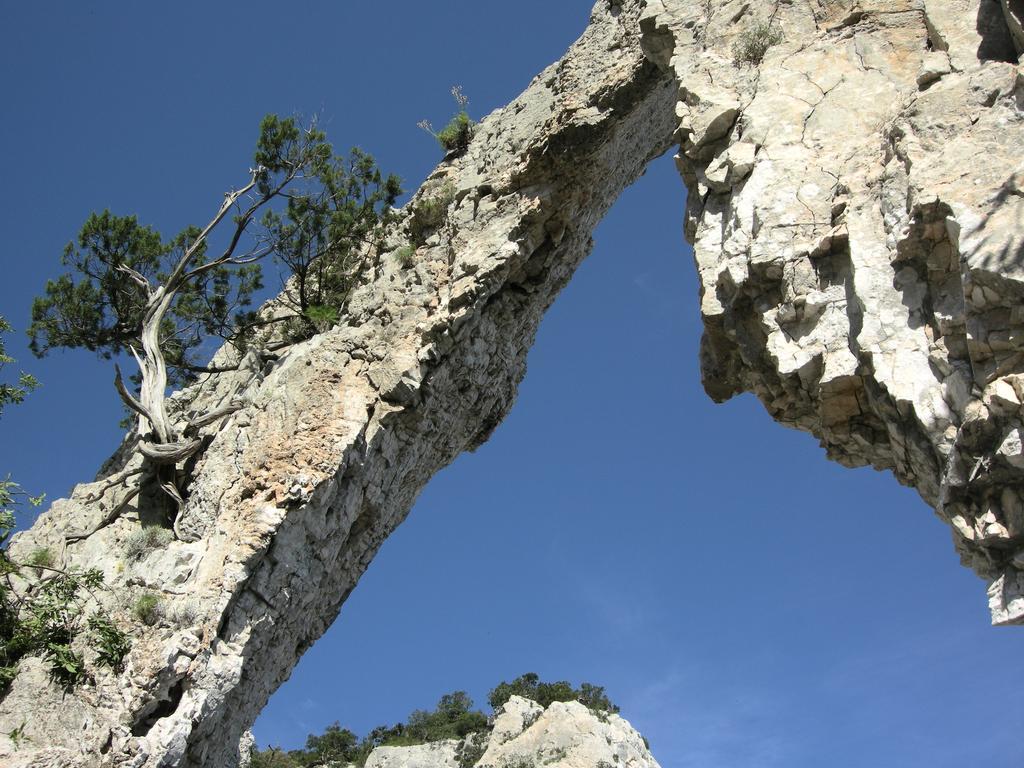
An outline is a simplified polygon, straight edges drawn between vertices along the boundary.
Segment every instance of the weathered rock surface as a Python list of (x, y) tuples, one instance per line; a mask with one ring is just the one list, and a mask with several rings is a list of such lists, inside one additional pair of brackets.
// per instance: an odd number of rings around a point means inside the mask
[(544, 709), (534, 702), (514, 696), (496, 714), (492, 733), (482, 756), (474, 765), (480, 768), (502, 768), (506, 766), (551, 766), (555, 768), (592, 768), (605, 765), (623, 768), (658, 768), (658, 764), (650, 753), (642, 737), (627, 721), (616, 714), (597, 714), (578, 702), (555, 702)]
[(457, 756), (458, 741), (449, 740), (419, 745), (396, 747), (377, 747), (368, 757), (365, 768), (459, 768)]
[[(760, 8), (738, 1), (708, 5), (649, 2), (643, 21), (647, 51), (676, 75), (680, 89), (680, 170), (690, 189), (687, 219), (701, 281), (705, 331), (701, 359), (706, 390), (719, 401), (741, 391), (755, 392), (778, 421), (816, 434), (832, 458), (850, 466), (871, 464), (914, 486), (950, 525), (963, 562), (991, 581), (992, 620), (1009, 624), (1024, 619), (1019, 551), (1024, 545), (1019, 448), (1021, 339), (1022, 156), (1024, 88), (1014, 46), (997, 2), (931, 1), (776, 3)], [(732, 42), (768, 20), (785, 35), (758, 66), (737, 66), (728, 57)], [(722, 175), (740, 148), (754, 161)]]
[[(206, 430), (204, 451), (188, 469), (187, 502), (177, 526), (188, 537), (134, 560), (124, 555), (123, 544), (147, 513), (147, 492), (135, 495), (137, 461), (129, 441), (92, 482), (55, 504), (14, 547), (49, 546), (65, 565), (102, 568), (112, 589), (105, 599), (136, 637), (126, 670), (66, 695), (48, 683), (39, 663), (28, 661), (0, 706), (0, 734), (26, 723), (27, 749), (0, 738), (6, 764), (25, 766), (231, 766), (238, 760), (237, 740), (306, 648), (323, 633), (386, 536), (400, 523), (428, 478), (462, 451), (484, 442), (511, 406), (539, 320), (587, 252), (593, 226), (650, 159), (679, 144), (678, 166), (690, 192), (685, 231), (694, 244), (705, 327), (701, 361), (706, 389), (716, 400), (754, 391), (777, 420), (817, 435), (833, 459), (886, 469), (917, 490), (950, 525), (963, 562), (989, 581), (993, 621), (1024, 624), (1024, 381), (1022, 240), (1024, 236), (1024, 88), (1013, 24), (1020, 5), (1010, 0), (817, 0), (783, 3), (600, 0), (584, 36), (517, 99), (482, 122), (467, 153), (439, 165), (415, 199), (451, 197), (446, 219), (404, 268), (394, 254), (409, 239), (396, 230), (335, 329), (292, 347), (266, 367), (248, 357), (237, 373), (218, 375), (177, 396), (181, 419), (241, 396), (248, 406)], [(782, 34), (758, 64), (735, 63), (732, 46), (766, 22)], [(153, 626), (132, 625), (126, 605), (144, 588), (162, 595), (162, 618)]]

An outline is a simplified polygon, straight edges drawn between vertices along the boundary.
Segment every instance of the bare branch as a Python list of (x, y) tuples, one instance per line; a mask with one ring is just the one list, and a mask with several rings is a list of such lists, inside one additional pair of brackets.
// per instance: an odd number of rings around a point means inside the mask
[(139, 450), (145, 457), (157, 464), (173, 464), (186, 459), (197, 452), (202, 445), (202, 441), (198, 439), (171, 443), (154, 443), (142, 440), (139, 444)]
[(133, 411), (137, 413), (152, 423), (152, 417), (145, 407), (128, 391), (124, 384), (121, 372), (119, 366), (115, 362), (115, 373), (114, 386), (124, 403)]
[(146, 290), (148, 295), (152, 293), (152, 287), (148, 279), (143, 275), (137, 271), (123, 264), (118, 264), (116, 269), (128, 275), (133, 280)]
[(204, 374), (214, 374), (234, 371), (239, 370), (240, 364), (227, 365), (223, 366), (204, 366), (185, 363), (174, 366), (191, 373)]
[(120, 516), (124, 509), (140, 492), (140, 486), (138, 485), (129, 490), (128, 494), (105, 515), (98, 524), (88, 531), (67, 534), (64, 540), (68, 543), (73, 543), (88, 538), (103, 528), (109, 525)]
[[(259, 169), (255, 169), (252, 173), (250, 181), (239, 190), (228, 192), (217, 213), (198, 235), (196, 239), (185, 251), (166, 280), (165, 285), (169, 292), (173, 292), (181, 281), (188, 266), (212, 230), (217, 227), (239, 198), (243, 196), (256, 186)], [(242, 233), (236, 232), (236, 239)]]
[(254, 250), (243, 256), (238, 257), (234, 257), (229, 254), (195, 268), (184, 275), (181, 282), (186, 282), (210, 270), (226, 264), (238, 265), (242, 265), (256, 262), (266, 257), (273, 249), (268, 246)]
[(111, 488), (118, 485), (123, 485), (128, 478), (142, 473), (146, 469), (142, 466), (117, 473), (109, 480), (97, 491), (88, 495), (85, 500), (88, 503), (94, 502), (98, 500)]
[(184, 430), (185, 434), (191, 433), (208, 424), (212, 423), (233, 413), (239, 410), (245, 406), (245, 401), (238, 399), (233, 399), (228, 403), (205, 414), (190, 420)]

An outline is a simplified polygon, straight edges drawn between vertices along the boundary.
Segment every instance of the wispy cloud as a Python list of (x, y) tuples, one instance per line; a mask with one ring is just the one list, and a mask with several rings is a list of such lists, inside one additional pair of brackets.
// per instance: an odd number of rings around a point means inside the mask
[(742, 687), (713, 685), (696, 665), (681, 662), (626, 695), (622, 704), (634, 724), (650, 741), (654, 755), (665, 768), (767, 768), (792, 765), (797, 745), (785, 736), (778, 726), (784, 706), (760, 692)]
[(641, 272), (633, 276), (632, 283), (635, 289), (645, 296), (647, 307), (660, 317), (666, 318), (678, 316), (680, 312), (679, 305), (679, 297), (666, 288), (664, 284), (659, 282), (651, 272)]
[(633, 589), (614, 578), (596, 579), (591, 576), (574, 573), (568, 575), (574, 580), (575, 592), (578, 602), (590, 607), (603, 627), (608, 628), (623, 637), (636, 638), (655, 630), (660, 612), (664, 610), (656, 604), (651, 596)]

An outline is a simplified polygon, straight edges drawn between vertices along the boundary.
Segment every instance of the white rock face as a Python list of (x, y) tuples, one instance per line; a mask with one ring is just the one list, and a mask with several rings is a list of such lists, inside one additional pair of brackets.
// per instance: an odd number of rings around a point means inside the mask
[(420, 745), (397, 747), (377, 747), (368, 757), (365, 768), (460, 768), (455, 753), (460, 742), (452, 740)]
[(544, 708), (535, 702), (513, 694), (495, 715), (489, 742), (489, 751), (497, 750), (504, 744), (520, 735), (544, 713)]
[[(513, 695), (505, 706), (496, 713), (492, 731), (486, 743), (486, 749), (478, 759), (468, 765), (474, 768), (580, 768), (660, 768), (640, 735), (620, 716), (594, 713), (578, 702), (553, 703), (546, 710), (534, 702)], [(380, 747), (372, 751), (365, 768), (459, 768), (459, 742), (447, 741), (407, 747)]]
[[(719, 401), (742, 391), (755, 392), (777, 420), (818, 435), (831, 458), (851, 466), (871, 464), (914, 486), (951, 526), (964, 563), (992, 582), (993, 621), (1020, 623), (1018, 555), (1024, 546), (1020, 381), (1024, 332), (1022, 250), (1024, 243), (1024, 169), (1019, 148), (1024, 137), (1024, 83), (1007, 19), (1017, 4), (960, 0), (751, 4), (737, 0), (709, 5), (663, 1), (648, 3), (642, 21), (648, 53), (674, 72), (680, 88), (679, 168), (690, 189), (687, 222), (701, 280), (705, 331), (701, 359), (706, 390)], [(735, 64), (730, 49), (770, 16), (781, 38), (756, 66)], [(722, 170), (739, 147), (755, 149), (751, 170), (735, 183)]]
[[(454, 191), (445, 219), (405, 268), (394, 255), (410, 236), (396, 228), (335, 329), (290, 348), (266, 367), (247, 357), (238, 372), (212, 377), (175, 397), (182, 420), (240, 396), (248, 406), (205, 430), (206, 447), (189, 471), (188, 498), (177, 525), (187, 538), (137, 560), (124, 556), (124, 543), (153, 506), (150, 486), (139, 489), (132, 437), (93, 481), (56, 503), (13, 545), (16, 551), (48, 546), (64, 565), (102, 568), (113, 589), (104, 599), (135, 639), (124, 674), (100, 672), (94, 685), (65, 697), (30, 660), (0, 705), (0, 735), (26, 723), (27, 749), (0, 736), (0, 762), (21, 766), (234, 766), (239, 738), (306, 648), (328, 627), (384, 539), (400, 523), (427, 480), (462, 451), (480, 445), (510, 409), (539, 320), (589, 249), (591, 231), (614, 200), (651, 159), (678, 143), (678, 167), (689, 190), (686, 231), (694, 245), (705, 328), (701, 356), (705, 388), (715, 400), (753, 391), (778, 421), (816, 434), (832, 458), (850, 466), (870, 464), (913, 486), (950, 526), (963, 562), (987, 580), (993, 622), (1024, 624), (1024, 266), (1024, 81), (1018, 61), (1020, 4), (1011, 0), (812, 0), (802, 3), (670, 0), (600, 0), (583, 37), (510, 105), (483, 120), (466, 154), (445, 160), (427, 180), (412, 203)], [(735, 62), (733, 50), (770, 19), (779, 36), (757, 64)], [(142, 588), (161, 594), (163, 618), (151, 627), (133, 622), (125, 605)]]
[(475, 765), (484, 768), (551, 766), (555, 768), (593, 768), (606, 765), (622, 768), (658, 768), (658, 764), (647, 748), (641, 735), (634, 730), (627, 721), (617, 715), (596, 714), (578, 702), (554, 702), (545, 711), (533, 702), (513, 696), (501, 711), (496, 714), (494, 733), (484, 754)]

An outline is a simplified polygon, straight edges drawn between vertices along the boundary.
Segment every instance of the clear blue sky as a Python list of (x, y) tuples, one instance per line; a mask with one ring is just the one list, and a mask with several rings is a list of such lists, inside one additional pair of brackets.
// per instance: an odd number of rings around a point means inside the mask
[[(330, 631), (308, 654), (256, 724), (257, 740), (292, 748), (335, 719), (359, 732), (433, 704), (443, 692), (463, 688), (482, 704), (491, 685), (525, 671), (604, 684), (666, 768), (1019, 767), (1024, 759), (1018, 690), (1024, 671), (1020, 631), (989, 629), (983, 583), (958, 565), (948, 531), (913, 493), (873, 470), (848, 471), (826, 461), (813, 438), (776, 426), (750, 396), (715, 407), (699, 384), (697, 291), (689, 248), (682, 241), (683, 187), (665, 157), (622, 199), (597, 232), (597, 248), (544, 321), (515, 410), (483, 449), (461, 458), (428, 486), (407, 522), (386, 544)], [(6, 3), (0, 49), (5, 165), (0, 194), (4, 239), (0, 313), (23, 330), (32, 296), (59, 270), (58, 254), (92, 209), (134, 213), (167, 233), (207, 218), (225, 190), (244, 180), (259, 117), (268, 112), (320, 112), (337, 147), (359, 144), (414, 188), (440, 157), (432, 139), (415, 127), (420, 118), (443, 124), (453, 108), (448, 89), (461, 83), (476, 118), (513, 98), (583, 30), (591, 5), (585, 0), (421, 3), (270, 2), (59, 3)], [(20, 335), (8, 348), (45, 384), (27, 403), (4, 413), (0, 465), (31, 490), (57, 497), (93, 474), (120, 438), (111, 366), (83, 352), (31, 360)]]

